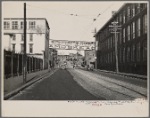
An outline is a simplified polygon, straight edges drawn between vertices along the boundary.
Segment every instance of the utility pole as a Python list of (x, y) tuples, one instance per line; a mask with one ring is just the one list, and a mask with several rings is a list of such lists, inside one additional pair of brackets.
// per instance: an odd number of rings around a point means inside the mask
[(26, 3), (24, 3), (24, 52), (23, 65), (23, 83), (26, 83)]
[(111, 31), (111, 33), (114, 33), (115, 39), (115, 50), (116, 64), (116, 72), (118, 73), (119, 72), (118, 59), (118, 48), (117, 50), (118, 45), (117, 44), (118, 40), (117, 33), (119, 33), (118, 30), (121, 29), (121, 26), (118, 26), (118, 22), (113, 22), (111, 23), (113, 24), (108, 27), (112, 28)]
[[(97, 69), (97, 53), (96, 46), (97, 46), (96, 42), (96, 38), (95, 36), (95, 42), (94, 44), (95, 48), (94, 47), (95, 54), (95, 69)], [(91, 32), (95, 34), (93, 35), (95, 35), (97, 31), (96, 32), (96, 27), (94, 31), (95, 32)]]

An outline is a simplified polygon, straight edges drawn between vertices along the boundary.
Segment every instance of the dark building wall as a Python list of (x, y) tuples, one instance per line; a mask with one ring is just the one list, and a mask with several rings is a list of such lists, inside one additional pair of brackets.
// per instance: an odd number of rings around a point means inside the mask
[(50, 66), (54, 66), (53, 67), (57, 64), (57, 50), (52, 48), (49, 48), (49, 62)]
[(49, 59), (49, 33), (50, 31), (47, 21), (45, 23), (46, 28), (45, 33), (45, 45), (44, 58), (44, 69), (48, 69), (49, 61), (48, 63)]
[(113, 33), (111, 33), (109, 25), (111, 25), (112, 22), (117, 21), (119, 26), (122, 28), (118, 30), (117, 37), (117, 42), (119, 69), (120, 72), (134, 73), (139, 74), (147, 74), (147, 4), (145, 3), (129, 3), (124, 5), (123, 5), (117, 13), (101, 28), (95, 36), (98, 42), (97, 61), (97, 65), (98, 69), (115, 71), (116, 69), (115, 48), (115, 40), (116, 40)]

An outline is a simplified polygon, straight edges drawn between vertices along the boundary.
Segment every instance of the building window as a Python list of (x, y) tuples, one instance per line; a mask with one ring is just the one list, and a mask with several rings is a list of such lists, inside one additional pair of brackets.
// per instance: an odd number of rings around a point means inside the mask
[(24, 51), (24, 44), (21, 44), (21, 53), (25, 52)]
[(143, 9), (147, 8), (147, 3), (143, 3)]
[(33, 44), (29, 44), (29, 53), (33, 53)]
[(138, 18), (137, 23), (137, 30), (138, 38), (141, 34), (141, 22), (140, 18)]
[(143, 61), (147, 61), (147, 44), (145, 40), (142, 47), (143, 49)]
[(24, 22), (20, 22), (20, 28), (23, 29), (24, 27)]
[(33, 34), (30, 34), (30, 41), (33, 41)]
[(128, 25), (128, 42), (130, 39), (130, 25)]
[(118, 22), (119, 22), (119, 16), (117, 16), (115, 21)]
[(121, 25), (122, 22), (122, 15), (121, 13), (119, 19)]
[(14, 34), (12, 39), (13, 39), (14, 42), (16, 39), (16, 35)]
[(116, 40), (117, 38), (116, 42), (117, 40), (117, 46), (119, 43), (119, 38), (120, 34), (118, 32), (116, 35)]
[(4, 28), (5, 30), (10, 28), (10, 24), (7, 20), (7, 23), (5, 20), (4, 24)]
[(18, 22), (16, 21), (12, 21), (12, 29), (18, 29)]
[(110, 48), (109, 37), (107, 40), (108, 44), (107, 43), (108, 46), (108, 50)]
[(120, 35), (119, 38), (119, 43), (122, 44), (122, 32), (120, 32), (119, 35)]
[(135, 37), (135, 22), (133, 22), (132, 25), (131, 30), (132, 28), (132, 39), (136, 38)]
[(125, 53), (125, 46), (123, 49), (123, 61), (125, 64), (125, 56), (126, 58)]
[(29, 24), (29, 29), (35, 29), (35, 21), (30, 21)]
[(109, 59), (110, 57), (109, 58), (109, 54), (108, 52), (107, 57), (108, 63), (110, 63)]
[(128, 47), (127, 50), (127, 62), (130, 62), (130, 47)]
[(143, 16), (143, 32), (144, 34), (147, 33), (147, 14)]
[(115, 36), (113, 34), (113, 39), (112, 37), (113, 43), (113, 47), (115, 47)]
[(119, 54), (119, 58), (121, 64), (122, 61), (122, 51), (120, 47)]
[(112, 63), (112, 52), (110, 52), (110, 63)]
[(132, 15), (134, 18), (135, 14), (135, 4), (133, 4), (132, 9)]
[(136, 56), (137, 61), (140, 61), (140, 52), (141, 48), (140, 41), (137, 45)]
[(141, 13), (140, 12), (141, 7), (140, 9), (140, 3), (138, 3), (137, 6), (137, 13)]
[(12, 44), (12, 51), (15, 52), (15, 44)]
[(108, 63), (108, 54), (106, 54), (106, 63)]
[(131, 61), (133, 61), (134, 63), (135, 59), (135, 45), (132, 46), (131, 55)]
[(113, 61), (115, 62), (116, 61), (115, 56), (115, 51), (113, 51)]
[(112, 48), (112, 37), (110, 37), (110, 48)]
[(125, 10), (123, 13), (123, 23), (127, 22), (126, 21)]
[(24, 41), (24, 34), (21, 34), (21, 41)]
[(127, 11), (127, 17), (129, 21), (130, 18), (130, 6), (128, 6)]
[(125, 43), (125, 35), (126, 31), (125, 33), (125, 27), (123, 30), (123, 43)]

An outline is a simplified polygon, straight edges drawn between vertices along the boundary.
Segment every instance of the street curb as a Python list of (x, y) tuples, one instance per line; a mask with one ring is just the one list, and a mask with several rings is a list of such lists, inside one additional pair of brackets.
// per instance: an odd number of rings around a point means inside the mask
[(41, 79), (48, 74), (52, 74), (51, 75), (56, 72), (56, 68), (55, 70), (51, 71), (51, 73), (48, 73), (48, 72), (42, 75), (38, 75), (41, 76), (36, 78), (37, 79), (33, 79), (22, 86), (9, 93), (4, 96), (4, 100), (7, 100), (18, 93), (22, 90), (28, 87)]
[[(116, 75), (129, 77), (136, 78), (143, 80), (147, 80), (147, 76), (138, 75), (134, 74), (126, 73), (118, 73), (111, 71), (105, 71), (97, 69), (94, 69), (94, 71), (99, 72), (108, 73)], [(78, 68), (80, 69), (87, 70), (84, 68)]]
[(136, 78), (144, 80), (147, 80), (147, 77), (145, 76), (133, 74), (127, 73), (118, 73), (110, 71), (105, 71), (97, 69), (94, 69), (94, 71), (107, 73), (121, 75), (119, 76), (124, 76), (129, 77)]

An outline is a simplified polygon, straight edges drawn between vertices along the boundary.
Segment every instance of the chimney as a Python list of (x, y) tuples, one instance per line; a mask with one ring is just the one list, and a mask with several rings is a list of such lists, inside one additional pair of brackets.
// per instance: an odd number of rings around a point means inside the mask
[(112, 16), (114, 16), (117, 12), (118, 11), (112, 11)]

